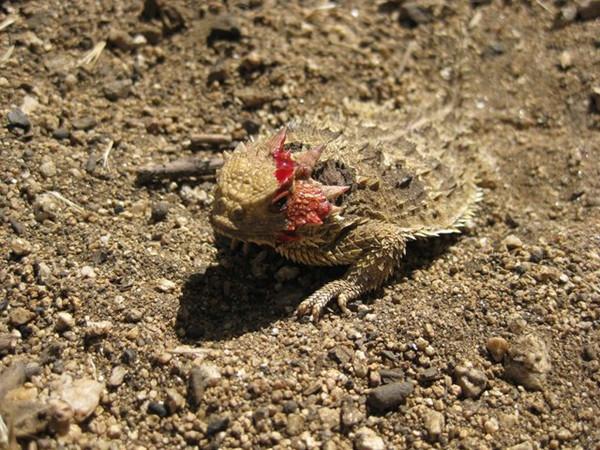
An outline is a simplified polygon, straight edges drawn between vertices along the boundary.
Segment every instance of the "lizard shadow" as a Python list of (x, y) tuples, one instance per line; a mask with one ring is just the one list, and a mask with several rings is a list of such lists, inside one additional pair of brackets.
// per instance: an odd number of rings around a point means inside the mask
[[(183, 287), (175, 324), (178, 336), (183, 343), (192, 344), (204, 341), (217, 341), (228, 340), (254, 331), (267, 330), (276, 322), (283, 319), (293, 320), (294, 312), (300, 302), (325, 283), (343, 275), (346, 267), (311, 267), (293, 263), (283, 258), (270, 249), (255, 247), (246, 255), (224, 249), (222, 243), (218, 243), (219, 251), (218, 263), (189, 276)], [(413, 271), (426, 269), (435, 260), (457, 241), (457, 237), (450, 236), (441, 238), (410, 243), (400, 269), (384, 287), (410, 277)], [(363, 297), (361, 301), (367, 305), (382, 296), (382, 288)]]

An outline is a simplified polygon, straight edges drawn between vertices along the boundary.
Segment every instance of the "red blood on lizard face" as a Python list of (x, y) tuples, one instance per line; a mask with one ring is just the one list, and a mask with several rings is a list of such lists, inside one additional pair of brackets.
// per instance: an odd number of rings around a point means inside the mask
[(288, 184), (293, 178), (296, 167), (296, 164), (292, 157), (291, 152), (285, 150), (284, 145), (286, 137), (286, 130), (285, 128), (272, 138), (272, 155), (275, 162), (275, 176), (280, 186)]
[(332, 206), (325, 196), (320, 186), (306, 181), (297, 181), (292, 192), (289, 197), (286, 205), (287, 225), (287, 231), (294, 231), (299, 227), (306, 225), (317, 225), (322, 224), (324, 219), (328, 216), (332, 209)]

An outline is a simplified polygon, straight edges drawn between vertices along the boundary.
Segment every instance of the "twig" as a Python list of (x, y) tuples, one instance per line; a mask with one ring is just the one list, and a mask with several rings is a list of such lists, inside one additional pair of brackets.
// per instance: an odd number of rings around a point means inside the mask
[(396, 76), (399, 78), (405, 70), (410, 58), (411, 57), (413, 52), (417, 49), (418, 45), (415, 41), (410, 41), (407, 46), (399, 66)]
[(211, 353), (211, 349), (199, 348), (195, 348), (187, 346), (180, 346), (175, 348), (166, 350), (168, 353), (175, 354), (188, 355), (201, 356), (205, 356)]
[(164, 164), (150, 165), (139, 168), (137, 173), (139, 182), (147, 182), (153, 179), (158, 179), (162, 178), (173, 179), (181, 178), (191, 176), (197, 176), (214, 175), (217, 169), (223, 165), (223, 158), (219, 156), (208, 159), (204, 158), (192, 157), (181, 158)]
[(232, 142), (232, 138), (230, 135), (222, 134), (197, 134), (191, 136), (190, 141), (190, 148), (195, 149), (199, 147), (215, 145), (227, 145)]
[(0, 23), (0, 31), (2, 31), (7, 28), (11, 25), (17, 21), (17, 17), (13, 16), (9, 16), (11, 17), (8, 17)]
[(9, 47), (2, 57), (0, 57), (0, 66), (7, 62), (10, 58), (12, 55), (15, 48), (15, 46), (13, 45)]
[(554, 12), (541, 0), (536, 0), (536, 3), (545, 10), (549, 13), (550, 13)]
[(114, 145), (114, 141), (110, 140), (107, 145), (102, 157), (102, 164), (105, 169), (109, 169), (109, 163), (108, 161), (109, 157)]
[(85, 55), (78, 61), (77, 66), (78, 67), (86, 65), (93, 67), (96, 63), (100, 57), (106, 45), (106, 41), (100, 41)]
[(47, 193), (62, 201), (66, 204), (79, 212), (84, 212), (85, 210), (84, 208), (78, 205), (72, 201), (63, 196), (63, 195), (56, 191), (50, 191)]

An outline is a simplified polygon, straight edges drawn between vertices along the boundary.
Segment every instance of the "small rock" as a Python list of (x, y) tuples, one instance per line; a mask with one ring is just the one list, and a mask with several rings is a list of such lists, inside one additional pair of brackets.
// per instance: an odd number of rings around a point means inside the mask
[(427, 409), (423, 416), (424, 421), (424, 425), (430, 439), (435, 441), (439, 439), (440, 435), (442, 434), (445, 423), (445, 419), (443, 414), (435, 410)]
[(166, 408), (162, 403), (154, 401), (150, 401), (148, 405), (148, 413), (156, 415), (160, 417), (166, 417), (168, 413)]
[(16, 238), (11, 240), (9, 246), (12, 254), (19, 258), (29, 255), (32, 252), (33, 248), (30, 242), (22, 238)]
[(286, 433), (290, 436), (295, 436), (299, 434), (303, 431), (304, 427), (304, 421), (305, 423), (304, 417), (300, 414), (290, 414), (287, 420)]
[(413, 391), (414, 387), (412, 383), (408, 382), (397, 382), (378, 387), (370, 391), (367, 398), (367, 405), (374, 411), (380, 413), (390, 410), (396, 409)]
[(67, 139), (70, 137), (70, 131), (64, 127), (60, 127), (55, 129), (52, 133), (52, 137), (58, 140), (62, 140)]
[(360, 423), (363, 419), (363, 415), (358, 408), (354, 406), (351, 402), (346, 402), (342, 405), (341, 412), (341, 422), (342, 426), (348, 429)]
[(468, 398), (476, 398), (480, 396), (482, 392), (486, 389), (488, 382), (487, 378), (484, 372), (474, 368), (473, 363), (466, 361), (456, 367), (454, 373), (457, 384), (461, 387), (463, 395)]
[(502, 242), (502, 243), (506, 249), (510, 251), (513, 250), (518, 249), (523, 247), (523, 244), (519, 237), (518, 237), (514, 235), (508, 235)]
[(484, 422), (484, 429), (488, 434), (492, 434), (496, 433), (499, 429), (499, 425), (498, 420), (494, 418), (490, 418)]
[(54, 196), (48, 193), (44, 194), (36, 195), (34, 202), (32, 206), (34, 214), (35, 219), (39, 222), (43, 222), (46, 220), (55, 220), (60, 209), (60, 205)]
[(211, 436), (221, 431), (224, 431), (229, 425), (229, 417), (216, 417), (210, 419), (207, 426), (206, 435)]
[(28, 323), (34, 319), (36, 315), (35, 313), (25, 308), (21, 307), (17, 307), (12, 309), (9, 313), (9, 324), (14, 327), (18, 327), (24, 325)]
[(31, 113), (36, 110), (39, 106), (39, 101), (34, 97), (29, 95), (25, 95), (21, 104), (20, 108), (23, 113), (27, 115)]
[(125, 51), (131, 50), (134, 46), (133, 40), (129, 34), (125, 31), (115, 28), (111, 28), (108, 33), (107, 40), (108, 44), (113, 47)]
[(93, 267), (89, 266), (85, 265), (87, 266), (83, 266), (80, 270), (80, 275), (86, 278), (88, 278), (92, 279), (96, 277), (95, 271)]
[(328, 353), (329, 358), (341, 365), (349, 363), (352, 359), (353, 353), (352, 349), (347, 346), (341, 345), (337, 345), (331, 349)]
[(100, 396), (104, 388), (103, 384), (91, 379), (78, 379), (63, 387), (59, 393), (59, 397), (70, 405), (73, 410), (73, 416), (76, 422), (81, 422), (90, 416), (98, 405), (100, 400)]
[(382, 438), (369, 428), (363, 427), (357, 431), (356, 436), (354, 441), (354, 445), (356, 450), (385, 450), (386, 446)]
[(9, 124), (9, 128), (19, 128), (27, 132), (31, 127), (31, 123), (28, 118), (26, 114), (19, 108), (13, 108), (8, 114), (7, 116)]
[(88, 321), (86, 327), (86, 336), (89, 338), (94, 338), (103, 337), (109, 334), (113, 327), (112, 322), (108, 321)]
[(47, 160), (40, 165), (39, 170), (42, 176), (46, 178), (50, 178), (56, 175), (57, 172), (56, 167), (53, 161), (49, 160)]
[(571, 53), (565, 50), (566, 51), (561, 52), (560, 56), (559, 57), (559, 64), (561, 69), (563, 70), (567, 70), (572, 67), (573, 64), (572, 57)]
[(126, 367), (119, 365), (112, 368), (111, 374), (108, 381), (108, 386), (114, 388), (118, 387), (123, 383), (124, 379), (128, 372)]
[(71, 314), (67, 312), (59, 312), (56, 316), (56, 320), (55, 327), (58, 332), (62, 332), (67, 331), (71, 329), (75, 326), (75, 321)]
[(510, 380), (531, 390), (541, 390), (546, 380), (547, 374), (551, 369), (550, 356), (545, 342), (540, 338), (533, 334), (527, 334), (516, 339), (512, 342), (504, 362), (505, 376)]
[(166, 399), (165, 404), (169, 413), (170, 414), (174, 414), (183, 409), (185, 405), (185, 398), (175, 389), (171, 388), (166, 390)]
[(79, 130), (87, 131), (93, 129), (96, 125), (97, 124), (96, 119), (90, 116), (86, 116), (88, 117), (84, 117), (77, 119), (75, 119), (72, 123), (74, 129)]
[(176, 287), (177, 286), (174, 282), (164, 278), (162, 278), (158, 280), (157, 284), (157, 288), (160, 292), (167, 293), (173, 291)]
[(160, 201), (152, 204), (151, 213), (151, 221), (155, 223), (161, 222), (166, 219), (171, 206), (168, 202)]
[(143, 312), (138, 309), (135, 308), (128, 310), (125, 315), (126, 322), (135, 323), (139, 322), (142, 318), (143, 316)]
[(487, 340), (486, 347), (494, 362), (501, 362), (503, 359), (509, 348), (509, 344), (504, 338), (500, 337), (492, 337)]
[(17, 339), (14, 335), (8, 333), (2, 333), (0, 336), (0, 356), (3, 356), (7, 354), (15, 352)]
[(216, 386), (221, 377), (218, 367), (210, 363), (205, 363), (201, 365), (192, 367), (189, 375), (188, 384), (190, 398), (195, 406), (199, 405), (203, 397), (206, 388)]
[(105, 84), (103, 90), (104, 96), (109, 100), (114, 102), (115, 101), (128, 97), (131, 91), (132, 82), (129, 78), (124, 80), (116, 80)]
[(404, 21), (413, 26), (424, 24), (429, 22), (433, 19), (432, 13), (427, 6), (421, 5), (416, 1), (412, 1), (408, 2), (403, 2), (401, 7), (400, 16), (400, 20)]

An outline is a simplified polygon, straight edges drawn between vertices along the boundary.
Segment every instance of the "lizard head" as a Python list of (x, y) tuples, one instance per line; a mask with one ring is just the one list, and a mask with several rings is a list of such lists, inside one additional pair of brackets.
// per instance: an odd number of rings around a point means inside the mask
[(288, 242), (295, 242), (314, 234), (314, 229), (336, 219), (342, 209), (331, 203), (340, 195), (348, 190), (349, 186), (332, 186), (324, 185), (311, 178), (312, 171), (324, 148), (323, 144), (294, 153), (285, 146), (287, 129), (285, 128), (273, 136), (247, 145), (241, 143), (227, 159), (218, 176), (213, 210), (211, 216), (212, 226), (217, 233), (239, 240), (274, 246)]

